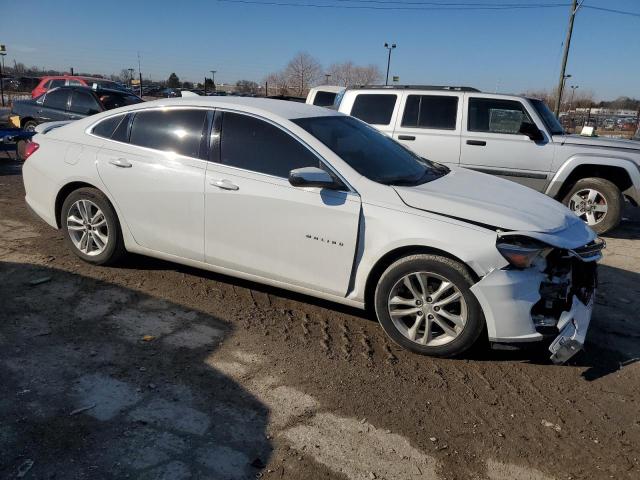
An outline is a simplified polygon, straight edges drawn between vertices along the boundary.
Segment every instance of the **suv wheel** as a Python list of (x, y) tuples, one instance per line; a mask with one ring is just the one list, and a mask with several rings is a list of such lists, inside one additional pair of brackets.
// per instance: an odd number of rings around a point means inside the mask
[(473, 280), (462, 264), (445, 257), (424, 254), (405, 257), (392, 264), (381, 276), (375, 294), (375, 307), (377, 316), (385, 332), (397, 343), (403, 347), (418, 353), (436, 356), (447, 357), (461, 354), (473, 346), (483, 331), (485, 323), (481, 308), (477, 300), (470, 290)]
[(615, 228), (621, 222), (624, 200), (622, 194), (616, 185), (606, 179), (598, 178), (586, 178), (578, 181), (565, 196), (563, 203), (590, 226), (596, 233), (603, 234)]
[(81, 188), (71, 193), (65, 200), (61, 210), (61, 223), (66, 243), (76, 255), (87, 262), (99, 265), (115, 263), (125, 252), (124, 243), (115, 211), (104, 194), (95, 188)]

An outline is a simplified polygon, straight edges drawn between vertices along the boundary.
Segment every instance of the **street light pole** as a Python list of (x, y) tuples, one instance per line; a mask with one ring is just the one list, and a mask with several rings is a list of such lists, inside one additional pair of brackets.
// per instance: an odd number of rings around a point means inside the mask
[(558, 92), (555, 109), (556, 118), (559, 114), (564, 87), (564, 84), (566, 78), (565, 74), (571, 40), (575, 16), (579, 7), (577, 4), (577, 0), (572, 0), (571, 12), (569, 19), (569, 24), (565, 41), (563, 56), (559, 81), (558, 86)]
[(328, 85), (329, 81), (329, 77), (331, 77), (331, 74), (324, 74), (325, 78), (325, 85)]
[(577, 85), (571, 85), (570, 87), (572, 91), (570, 99), (568, 111), (569, 109), (570, 111), (573, 103), (575, 92), (575, 90), (579, 88), (579, 86)]
[(129, 71), (130, 75), (129, 74), (130, 85), (129, 85), (132, 90), (133, 88), (133, 72), (136, 70), (133, 68), (128, 68), (127, 70)]
[(396, 44), (392, 44), (390, 45), (387, 43), (385, 43), (384, 46), (388, 51), (388, 60), (387, 65), (386, 76), (385, 85), (388, 85), (389, 72), (390, 66), (391, 51), (396, 48)]
[(215, 73), (218, 71), (213, 70), (209, 71), (212, 73), (212, 89), (214, 93), (216, 91), (215, 78)]
[(3, 107), (5, 106), (4, 93), (4, 58), (6, 54), (6, 49), (5, 45), (0, 45), (0, 54), (1, 58), (0, 69), (0, 92), (1, 102)]

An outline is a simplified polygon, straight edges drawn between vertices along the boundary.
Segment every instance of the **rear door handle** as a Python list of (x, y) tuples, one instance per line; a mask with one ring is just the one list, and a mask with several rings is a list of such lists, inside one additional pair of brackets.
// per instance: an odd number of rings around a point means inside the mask
[(476, 140), (468, 140), (465, 142), (469, 145), (478, 146), (486, 146), (486, 141)]
[(413, 141), (417, 138), (415, 136), (403, 135), (399, 135), (398, 138), (400, 140)]
[(130, 168), (133, 166), (130, 162), (123, 158), (115, 158), (117, 159), (112, 159), (108, 162), (112, 165), (122, 168)]
[(239, 187), (228, 180), (224, 179), (212, 179), (210, 182), (211, 185), (226, 190), (232, 190), (234, 191), (239, 190)]

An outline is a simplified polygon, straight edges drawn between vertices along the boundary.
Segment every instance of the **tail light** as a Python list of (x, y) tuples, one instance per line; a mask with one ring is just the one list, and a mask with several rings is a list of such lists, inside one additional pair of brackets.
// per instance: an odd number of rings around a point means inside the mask
[(23, 160), (26, 161), (32, 154), (38, 150), (40, 145), (38, 143), (32, 142), (27, 142), (25, 146), (24, 151)]

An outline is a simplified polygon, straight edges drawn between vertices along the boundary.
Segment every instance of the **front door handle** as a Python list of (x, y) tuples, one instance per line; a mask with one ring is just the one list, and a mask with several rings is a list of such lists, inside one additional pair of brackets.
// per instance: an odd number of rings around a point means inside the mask
[(112, 159), (108, 162), (112, 165), (122, 168), (130, 168), (133, 166), (130, 162), (123, 158), (115, 158), (117, 159)]
[(465, 142), (469, 145), (476, 146), (486, 146), (486, 141), (476, 140), (468, 140)]
[(215, 179), (210, 181), (210, 184), (219, 188), (226, 190), (232, 190), (234, 191), (239, 190), (239, 187), (228, 180), (224, 179)]
[(398, 138), (400, 140), (413, 141), (417, 138), (415, 136), (403, 135), (399, 135)]

